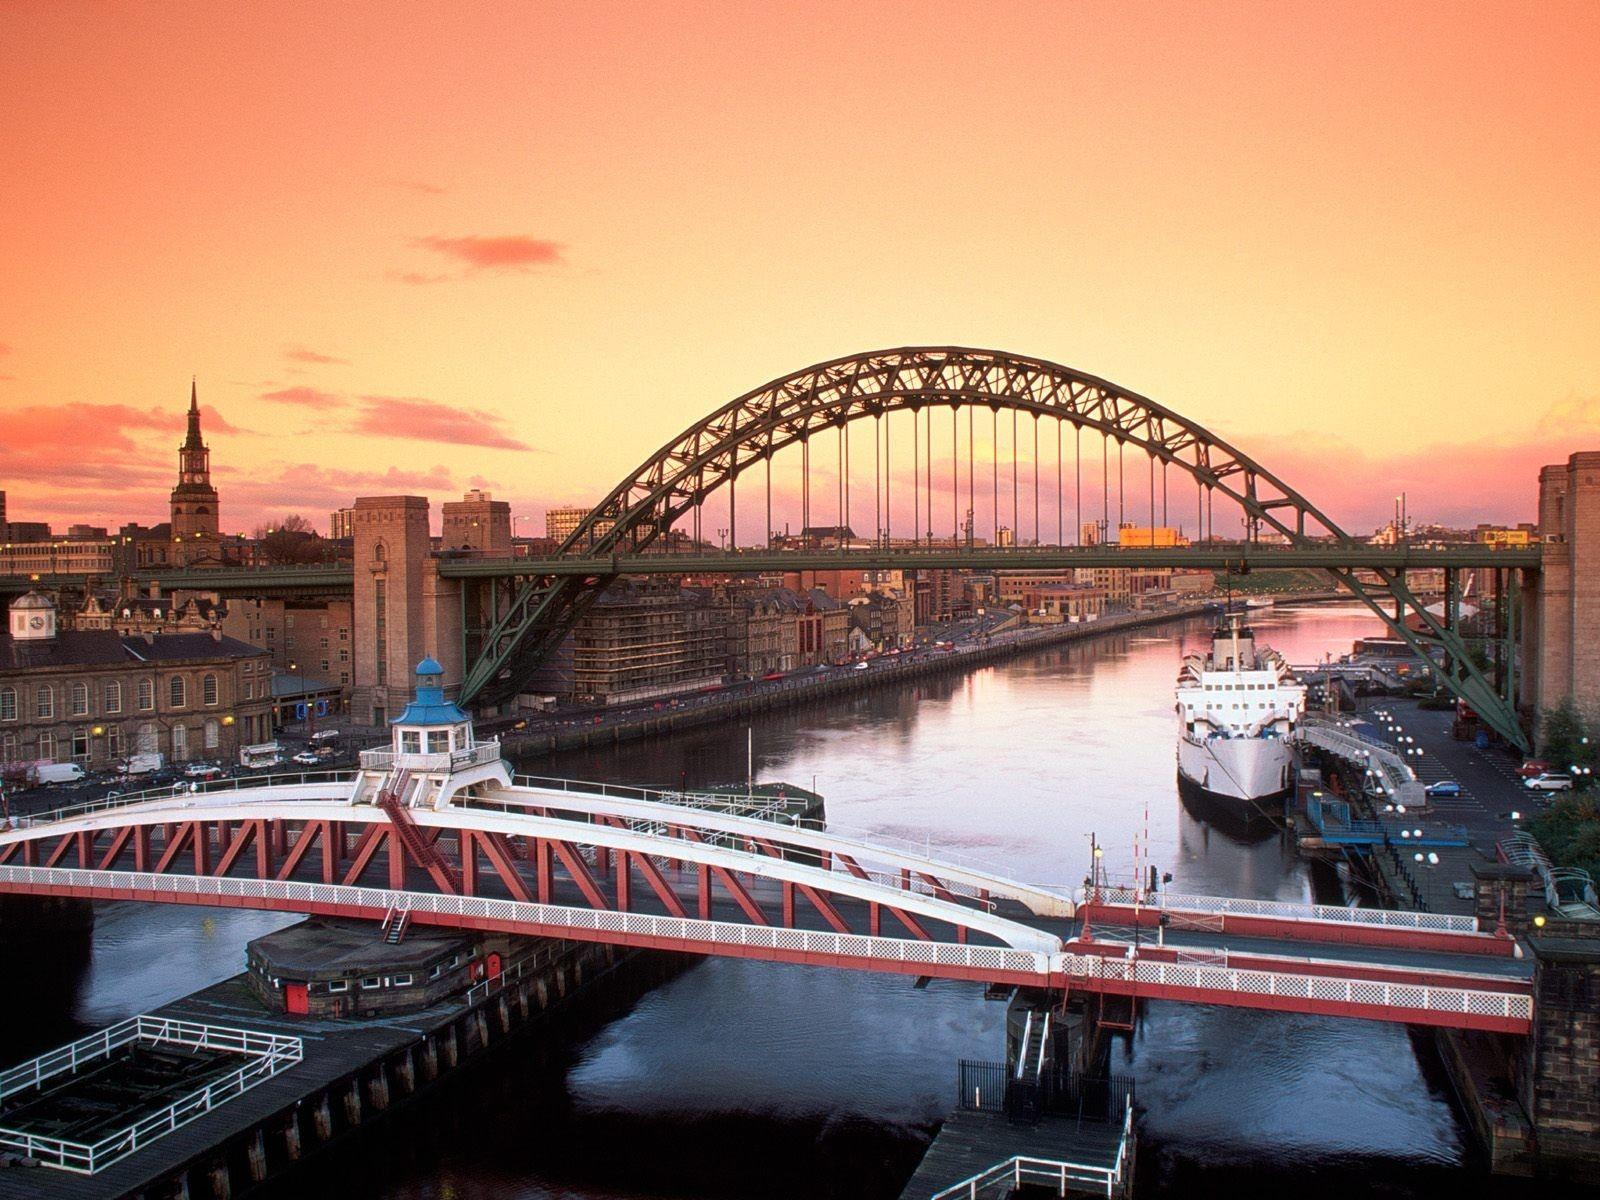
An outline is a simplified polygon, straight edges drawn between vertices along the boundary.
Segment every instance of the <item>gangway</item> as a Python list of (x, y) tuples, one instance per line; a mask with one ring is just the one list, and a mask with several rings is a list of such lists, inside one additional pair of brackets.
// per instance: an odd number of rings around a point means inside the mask
[(1360, 736), (1344, 724), (1306, 716), (1291, 735), (1294, 741), (1311, 746), (1373, 773), (1384, 795), (1398, 807), (1422, 809), (1427, 801), (1425, 786), (1418, 780), (1415, 773), (1399, 754), (1385, 744)]

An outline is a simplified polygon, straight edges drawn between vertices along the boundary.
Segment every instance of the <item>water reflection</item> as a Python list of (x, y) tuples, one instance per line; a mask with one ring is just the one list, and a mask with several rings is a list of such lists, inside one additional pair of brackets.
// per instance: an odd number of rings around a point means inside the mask
[[(633, 1010), (547, 1065), (508, 1057), (497, 1074), (450, 1092), (448, 1118), (328, 1178), (329, 1191), (394, 1198), (717, 1196), (893, 1196), (951, 1099), (956, 1059), (1000, 1056), (1002, 1012), (973, 986), (938, 982), (919, 992), (904, 978), (711, 959), (645, 997)], [(1086, 874), (1090, 832), (1101, 840), (1112, 872), (1130, 870), (1134, 836), (1148, 825), (1152, 863), (1174, 874), (1174, 889), (1294, 900), (1338, 898), (1335, 876), (1308, 870), (1276, 831), (1240, 830), (1177, 795), (1172, 690), (1181, 651), (1203, 646), (1210, 624), (1198, 621), (1167, 631), (1116, 636), (955, 677), (858, 696), (816, 709), (765, 716), (753, 724), (756, 775), (821, 789), (833, 822), (987, 858), (1012, 877), (1072, 886)], [(1155, 1003), (1136, 1035), (1116, 1049), (1146, 1111), (1140, 1194), (1281, 1193), (1328, 1197), (1375, 1185), (1398, 1197), (1483, 1186), (1461, 1170), (1467, 1143), (1441, 1085), (1402, 1027)], [(269, 914), (112, 906), (104, 910), (88, 961), (50, 966), (7, 1011), (26, 1021), (70, 1009), (70, 1021), (99, 1023), (147, 1008), (240, 969), (244, 940), (291, 919)], [(726, 727), (520, 764), (538, 774), (691, 787), (745, 777), (745, 728)], [(1354, 609), (1318, 608), (1252, 614), (1262, 639), (1298, 663), (1344, 651), (1374, 623)], [(383, 1177), (371, 1173), (373, 1156), (389, 1163)]]

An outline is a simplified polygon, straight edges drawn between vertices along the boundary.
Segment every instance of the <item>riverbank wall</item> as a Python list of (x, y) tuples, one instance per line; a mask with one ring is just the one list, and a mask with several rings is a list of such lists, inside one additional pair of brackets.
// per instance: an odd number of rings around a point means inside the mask
[(500, 735), (507, 757), (525, 759), (572, 749), (583, 749), (673, 733), (716, 723), (741, 720), (762, 713), (834, 701), (880, 688), (966, 671), (1041, 650), (1140, 629), (1154, 628), (1205, 614), (1211, 604), (1195, 603), (1144, 613), (1123, 614), (1089, 623), (1028, 627), (1016, 635), (1000, 635), (976, 645), (954, 647), (910, 661), (883, 664), (881, 659), (865, 672), (839, 668), (744, 694), (693, 698), (688, 705), (639, 713), (638, 718)]

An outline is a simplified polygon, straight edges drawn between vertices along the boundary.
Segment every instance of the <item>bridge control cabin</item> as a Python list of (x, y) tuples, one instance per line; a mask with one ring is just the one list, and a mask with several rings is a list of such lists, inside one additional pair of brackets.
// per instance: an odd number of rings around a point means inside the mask
[(393, 791), (400, 802), (410, 807), (436, 807), (446, 804), (457, 791), (472, 784), (491, 780), (510, 787), (510, 773), (502, 760), (499, 739), (476, 740), (471, 717), (444, 694), (442, 665), (430, 656), (417, 664), (414, 695), (402, 713), (392, 719), (390, 748), (362, 751), (360, 758), (361, 770), (353, 800), (357, 803), (373, 803), (384, 790)]

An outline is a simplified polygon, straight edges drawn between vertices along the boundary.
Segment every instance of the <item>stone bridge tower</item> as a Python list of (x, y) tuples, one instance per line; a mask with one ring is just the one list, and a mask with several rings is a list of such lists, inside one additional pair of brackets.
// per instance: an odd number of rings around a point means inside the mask
[(417, 496), (358, 497), (351, 514), (354, 557), (354, 595), (353, 626), (356, 631), (351, 696), (352, 718), (357, 724), (383, 726), (401, 710), (410, 697), (412, 665), (430, 656), (441, 664), (448, 678), (460, 679), (463, 672), (459, 582), (440, 578), (430, 530), (428, 499)]
[(1539, 713), (1571, 700), (1591, 726), (1600, 725), (1600, 450), (1572, 454), (1566, 464), (1547, 466), (1540, 471), (1538, 523), (1542, 543), (1542, 571), (1530, 573), (1523, 595), (1523, 637), (1524, 693)]

